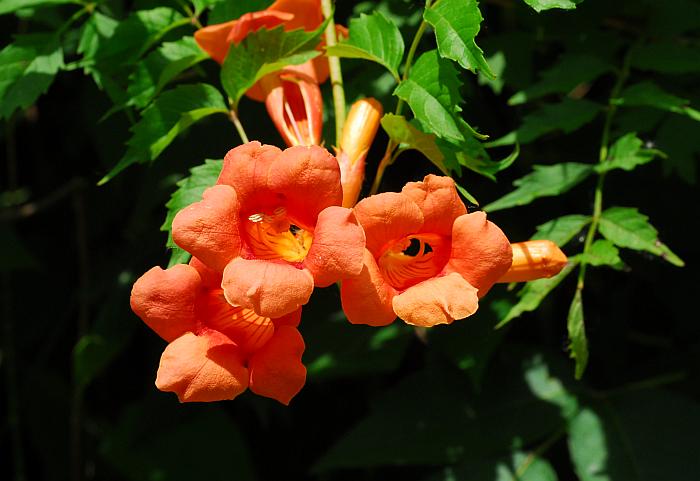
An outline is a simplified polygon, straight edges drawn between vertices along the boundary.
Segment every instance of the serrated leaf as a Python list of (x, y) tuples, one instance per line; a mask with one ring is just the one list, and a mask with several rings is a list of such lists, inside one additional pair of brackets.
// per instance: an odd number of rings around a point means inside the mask
[(471, 136), (467, 136), (461, 144), (457, 145), (438, 139), (437, 144), (445, 155), (447, 166), (461, 175), (461, 167), (465, 167), (494, 181), (496, 180), (495, 174), (511, 166), (519, 155), (520, 149), (518, 143), (509, 155), (498, 161), (492, 160), (481, 142)]
[(513, 144), (517, 142), (523, 144), (531, 142), (544, 135), (561, 129), (565, 133), (571, 133), (593, 120), (600, 111), (600, 105), (584, 99), (578, 100), (567, 98), (560, 103), (545, 105), (539, 109), (525, 116), (522, 124), (517, 130), (510, 133), (505, 136), (488, 143), (486, 147), (493, 147)]
[(141, 62), (137, 64), (136, 69), (129, 78), (129, 85), (127, 91), (129, 98), (128, 105), (133, 105), (139, 108), (145, 107), (163, 88), (169, 82), (182, 72), (208, 58), (207, 54), (198, 46), (193, 37), (184, 37), (176, 41), (163, 43), (157, 50), (152, 52)]
[(569, 340), (569, 347), (570, 355), (575, 361), (575, 378), (580, 379), (584, 372), (588, 362), (588, 353), (587, 338), (586, 338), (581, 290), (577, 289), (570, 307), (567, 318), (567, 328)]
[(620, 169), (630, 171), (640, 165), (648, 163), (658, 156), (664, 155), (660, 150), (643, 148), (644, 142), (638, 138), (634, 132), (625, 135), (616, 141), (610, 149), (608, 159), (596, 166), (596, 171), (600, 173), (609, 171), (615, 169)]
[(397, 26), (389, 20), (378, 10), (369, 15), (361, 14), (360, 18), (355, 18), (350, 21), (349, 32), (349, 38), (332, 47), (327, 47), (326, 52), (330, 55), (347, 58), (359, 58), (373, 61), (387, 68), (398, 82), (399, 80), (398, 68), (403, 57), (404, 47), (403, 39)]
[(457, 71), (451, 62), (439, 56), (437, 50), (432, 50), (422, 54), (412, 67), (408, 78), (400, 83), (393, 93), (406, 102), (425, 131), (456, 144), (462, 144), (467, 136), (472, 135), (483, 137), (475, 132), (460, 116), (462, 99), (459, 93), (461, 85)]
[(139, 122), (132, 127), (133, 136), (127, 143), (129, 147), (126, 153), (113, 169), (98, 183), (103, 185), (124, 169), (132, 164), (149, 162), (157, 158), (160, 154), (175, 138), (192, 124), (210, 115), (219, 113), (229, 115), (222, 94), (210, 84), (189, 84), (179, 86), (162, 94), (143, 112), (143, 116)]
[(564, 246), (588, 224), (592, 221), (590, 216), (573, 214), (571, 215), (563, 216), (549, 221), (538, 226), (536, 231), (532, 238), (533, 240), (544, 239), (550, 240), (560, 247)]
[(700, 112), (694, 109), (689, 106), (689, 100), (676, 96), (664, 90), (656, 84), (652, 82), (646, 81), (628, 87), (621, 93), (620, 98), (612, 99), (611, 102), (617, 105), (632, 107), (651, 107), (687, 116), (696, 121), (700, 121)]
[(436, 136), (432, 134), (427, 134), (412, 125), (402, 116), (389, 113), (383, 116), (380, 122), (383, 128), (391, 139), (403, 148), (418, 150), (442, 172), (449, 175), (449, 171), (444, 162), (444, 156), (435, 142)]
[(555, 196), (566, 192), (586, 179), (594, 170), (592, 165), (572, 162), (552, 165), (533, 165), (533, 172), (512, 182), (518, 188), (497, 200), (485, 206), (484, 210), (489, 212), (528, 204), (539, 197)]
[(540, 80), (529, 87), (514, 94), (508, 101), (508, 105), (519, 105), (550, 94), (558, 93), (565, 94), (570, 92), (580, 84), (591, 82), (606, 72), (610, 71), (613, 67), (598, 56), (582, 54), (573, 54), (571, 55), (564, 55), (558, 64), (542, 73)]
[(569, 263), (556, 275), (552, 277), (528, 282), (518, 293), (519, 301), (509, 311), (495, 328), (500, 328), (504, 326), (514, 319), (526, 312), (535, 311), (551, 291), (557, 287), (573, 270), (579, 261), (579, 256), (569, 257)]
[(591, 265), (596, 266), (608, 266), (618, 270), (622, 269), (625, 265), (619, 256), (619, 250), (612, 242), (606, 239), (598, 239), (590, 246), (589, 250), (582, 255), (582, 260)]
[(440, 55), (457, 62), (465, 69), (472, 71), (473, 73), (482, 72), (493, 80), (495, 77), (483, 55), (483, 51), (475, 44), (475, 38), (479, 32), (482, 19), (477, 0), (440, 0), (424, 12), (424, 18), (426, 22), (433, 26)]
[(261, 29), (248, 35), (243, 41), (236, 45), (231, 45), (221, 70), (221, 82), (230, 99), (234, 110), (238, 108), (238, 103), (247, 90), (255, 84), (259, 79), (288, 65), (294, 65), (303, 63), (321, 54), (315, 49), (326, 26), (327, 21), (313, 31), (307, 32), (301, 29), (286, 32), (282, 26), (270, 30), (266, 29)]
[(570, 10), (576, 8), (577, 4), (581, 3), (582, 0), (522, 0), (527, 4), (539, 13), (540, 12), (545, 10), (554, 9), (563, 9)]
[(700, 51), (696, 48), (677, 41), (665, 40), (661, 41), (634, 47), (631, 54), (631, 65), (637, 69), (658, 72), (668, 74), (681, 74), (692, 73), (700, 71)]
[(166, 203), (167, 213), (164, 223), (161, 225), (160, 230), (168, 233), (168, 238), (166, 244), (168, 248), (172, 249), (169, 266), (180, 263), (185, 263), (189, 261), (190, 256), (187, 252), (180, 248), (173, 242), (171, 229), (173, 220), (175, 216), (179, 211), (195, 202), (200, 201), (205, 190), (215, 184), (222, 169), (223, 161), (206, 159), (203, 164), (190, 169), (190, 175), (177, 182), (177, 190), (171, 195), (170, 200)]
[(49, 88), (56, 74), (63, 66), (63, 52), (56, 36), (52, 34), (33, 34), (17, 36), (15, 42), (5, 47), (0, 53), (0, 118), (9, 118), (15, 110), (29, 107)]
[(78, 0), (3, 0), (0, 4), (0, 15), (14, 12), (21, 9), (64, 4), (75, 4), (82, 5)]
[(648, 221), (648, 217), (640, 212), (635, 208), (623, 207), (611, 207), (603, 212), (600, 219), (599, 230), (603, 236), (619, 247), (648, 252), (661, 257), (672, 264), (680, 267), (684, 266), (684, 262), (665, 245), (659, 240), (657, 231)]

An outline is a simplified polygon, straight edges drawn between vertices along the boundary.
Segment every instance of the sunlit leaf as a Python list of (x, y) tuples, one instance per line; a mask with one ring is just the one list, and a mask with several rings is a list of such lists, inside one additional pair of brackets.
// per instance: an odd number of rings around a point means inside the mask
[(582, 254), (582, 259), (587, 263), (594, 266), (608, 266), (618, 270), (623, 268), (624, 264), (619, 256), (619, 250), (612, 242), (606, 239), (598, 239), (592, 243), (588, 251)]
[(575, 236), (582, 231), (585, 226), (591, 222), (591, 216), (572, 214), (556, 218), (538, 226), (535, 234), (533, 234), (532, 239), (545, 239), (550, 240), (560, 247), (565, 245)]
[(599, 229), (602, 235), (619, 247), (648, 252), (661, 257), (670, 263), (677, 266), (684, 266), (684, 262), (665, 245), (659, 240), (657, 231), (648, 221), (648, 217), (640, 212), (635, 208), (623, 207), (611, 207), (603, 212), (600, 219)]
[(129, 85), (127, 91), (129, 98), (128, 104), (141, 108), (145, 107), (168, 83), (181, 73), (196, 64), (208, 58), (207, 54), (197, 45), (193, 37), (186, 36), (174, 42), (163, 43), (159, 48), (151, 53), (141, 62), (137, 64), (136, 69), (129, 78)]
[(232, 44), (221, 70), (221, 82), (229, 97), (234, 109), (238, 108), (238, 103), (247, 90), (255, 84), (259, 79), (288, 65), (294, 65), (303, 63), (319, 55), (319, 51), (315, 50), (326, 25), (325, 22), (315, 30), (308, 32), (301, 29), (285, 32), (282, 26), (270, 30), (262, 29), (251, 33), (242, 41), (238, 44)]
[(568, 191), (586, 179), (593, 171), (593, 165), (571, 162), (552, 165), (533, 165), (533, 172), (512, 182), (518, 188), (484, 207), (485, 211), (495, 211), (529, 204), (534, 200), (541, 197), (555, 196)]
[(600, 111), (600, 105), (584, 99), (578, 100), (567, 98), (559, 103), (546, 105), (524, 117), (522, 125), (516, 130), (487, 144), (492, 147), (512, 144), (518, 142), (522, 144), (529, 143), (546, 134), (560, 130), (566, 133), (571, 133), (593, 120)]
[(190, 175), (177, 182), (177, 190), (172, 194), (170, 200), (165, 204), (168, 210), (165, 221), (161, 227), (161, 231), (168, 232), (168, 237), (166, 246), (172, 249), (171, 253), (171, 257), (169, 265), (188, 262), (190, 257), (188, 253), (180, 248), (173, 242), (171, 228), (174, 217), (180, 210), (195, 202), (200, 201), (203, 193), (206, 188), (213, 186), (216, 182), (222, 167), (222, 160), (208, 160), (205, 163), (190, 169)]
[(363, 14), (358, 18), (351, 19), (349, 27), (349, 38), (332, 47), (327, 47), (327, 54), (347, 58), (358, 58), (365, 59), (379, 63), (388, 69), (398, 82), (399, 78), (398, 69), (402, 59), (404, 50), (404, 42), (398, 27), (389, 21), (380, 11), (376, 11), (370, 15)]
[(449, 171), (445, 165), (444, 160), (444, 156), (435, 142), (436, 137), (432, 134), (427, 134), (412, 125), (402, 116), (389, 113), (384, 115), (381, 120), (381, 124), (383, 128), (394, 142), (398, 143), (402, 148), (418, 150), (445, 174), (449, 174)]
[(221, 94), (216, 88), (207, 84), (190, 84), (179, 86), (160, 95), (156, 101), (144, 110), (142, 119), (132, 127), (133, 136), (127, 143), (129, 147), (126, 153), (117, 164), (99, 183), (104, 184), (125, 168), (135, 163), (145, 163), (156, 159), (167, 146), (181, 133), (194, 123), (208, 116), (218, 113), (228, 115), (228, 110)]
[(646, 81), (631, 86), (624, 89), (619, 98), (611, 100), (616, 104), (631, 107), (636, 107), (640, 106), (651, 107), (687, 116), (694, 120), (700, 121), (700, 111), (694, 109), (689, 106), (689, 100), (678, 97), (664, 90), (656, 84), (650, 81)]
[(632, 132), (625, 135), (616, 141), (610, 149), (608, 156), (608, 160), (596, 166), (596, 171), (600, 172), (604, 172), (615, 169), (620, 169), (630, 171), (638, 166), (651, 162), (655, 157), (664, 155), (660, 150), (643, 148), (644, 142), (637, 137), (635, 133)]
[(63, 52), (56, 36), (52, 34), (32, 34), (17, 36), (15, 42), (5, 47), (0, 53), (0, 118), (8, 118), (17, 109), (27, 108), (34, 103), (41, 94), (45, 93), (53, 81), (56, 74), (63, 66)]
[(424, 18), (434, 29), (440, 55), (458, 62), (462, 67), (475, 73), (479, 70), (492, 79), (495, 77), (483, 55), (483, 51), (475, 44), (475, 38), (479, 32), (482, 19), (477, 0), (440, 0), (424, 12)]
[(579, 261), (578, 256), (569, 257), (569, 262), (562, 270), (559, 274), (550, 278), (541, 279), (529, 282), (519, 291), (518, 295), (519, 299), (518, 303), (514, 305), (496, 327), (498, 328), (502, 327), (525, 312), (535, 311), (552, 290), (558, 286), (573, 270)]
[(563, 9), (570, 10), (576, 8), (577, 4), (581, 3), (582, 0), (522, 0), (538, 12), (551, 9)]
[(79, 5), (82, 3), (77, 0), (3, 0), (0, 4), (0, 15), (14, 12), (21, 9), (64, 4), (75, 4)]

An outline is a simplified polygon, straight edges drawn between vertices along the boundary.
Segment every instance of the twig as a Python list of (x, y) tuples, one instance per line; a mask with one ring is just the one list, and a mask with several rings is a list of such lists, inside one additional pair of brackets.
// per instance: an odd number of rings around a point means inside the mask
[[(336, 145), (341, 139), (346, 116), (346, 106), (341, 67), (339, 58), (335, 56), (328, 56), (329, 68), (334, 104), (335, 119)], [(332, 0), (322, 0), (322, 10), (325, 18), (329, 19), (325, 32), (326, 45), (330, 47), (337, 44), (336, 30), (333, 18), (333, 11)]]
[(229, 117), (231, 121), (234, 125), (241, 139), (242, 143), (248, 143), (249, 141), (246, 133), (235, 110), (231, 109), (229, 112)]

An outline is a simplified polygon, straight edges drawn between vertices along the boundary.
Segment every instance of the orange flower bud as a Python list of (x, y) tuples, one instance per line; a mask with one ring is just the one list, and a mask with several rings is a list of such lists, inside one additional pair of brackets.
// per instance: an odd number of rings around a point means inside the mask
[(381, 104), (373, 98), (367, 98), (355, 102), (352, 106), (343, 129), (343, 134), (340, 142), (337, 156), (341, 173), (341, 182), (343, 189), (343, 207), (351, 208), (357, 202), (364, 178), (365, 164), (365, 157), (375, 137), (383, 111)]
[(542, 278), (549, 278), (559, 273), (567, 263), (568, 259), (556, 244), (548, 240), (534, 240), (511, 244), (513, 255), (512, 265), (505, 275), (497, 281), (501, 283), (530, 281)]
[(283, 139), (288, 146), (305, 145), (303, 146), (319, 145), (322, 131), (323, 101), (318, 83), (312, 78), (298, 71), (284, 70), (282, 72), (271, 74), (261, 79), (261, 86), (266, 93), (265, 102), (269, 115)]

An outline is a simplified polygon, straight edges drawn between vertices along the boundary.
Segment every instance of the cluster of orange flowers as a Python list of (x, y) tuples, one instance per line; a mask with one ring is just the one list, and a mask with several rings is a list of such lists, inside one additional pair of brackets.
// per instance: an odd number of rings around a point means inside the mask
[[(189, 264), (148, 270), (133, 286), (131, 308), (154, 331), (169, 342), (161, 358), (155, 386), (176, 393), (181, 401), (209, 401), (232, 399), (247, 389), (287, 404), (304, 386), (306, 371), (301, 359), (305, 346), (298, 329), (302, 309), (316, 287), (326, 287), (339, 282), (343, 308), (350, 323), (384, 326), (399, 318), (414, 326), (429, 327), (468, 317), (477, 310), (479, 299), (497, 282), (526, 280), (553, 275), (567, 262), (564, 255), (545, 244), (511, 244), (501, 230), (481, 212), (468, 213), (450, 178), (429, 175), (421, 182), (409, 182), (400, 193), (381, 193), (357, 202), (364, 175), (364, 158), (377, 130), (382, 107), (374, 100), (359, 101), (351, 110), (336, 157), (320, 146), (321, 111), (318, 84), (328, 73), (323, 59), (268, 75), (248, 95), (265, 100), (272, 119), (290, 147), (285, 150), (251, 141), (227, 153), (216, 185), (206, 190), (201, 200), (180, 211), (171, 225), (174, 242), (194, 256)], [(223, 62), (229, 44), (240, 41), (248, 32), (285, 23), (285, 28), (316, 28), (322, 22), (318, 1), (279, 0), (265, 11), (248, 14), (234, 21), (201, 29), (195, 38), (214, 59)]]

